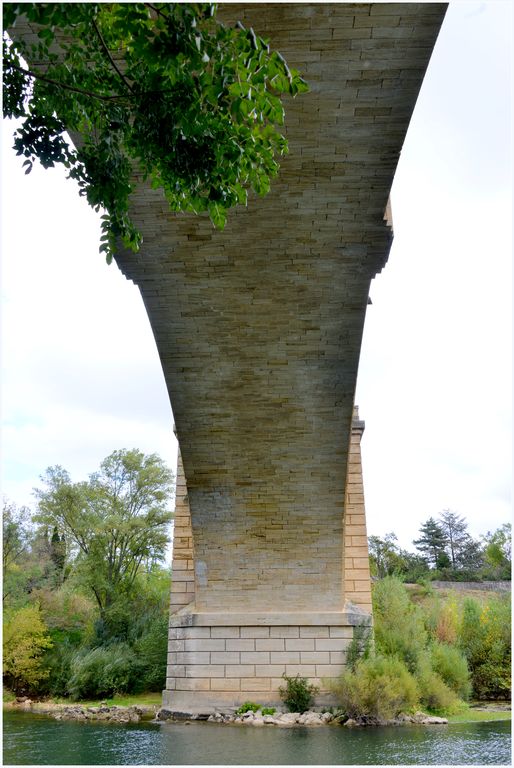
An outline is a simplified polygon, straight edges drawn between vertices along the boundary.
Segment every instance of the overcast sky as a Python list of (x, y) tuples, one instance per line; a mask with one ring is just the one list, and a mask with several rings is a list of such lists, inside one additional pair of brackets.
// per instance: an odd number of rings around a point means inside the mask
[[(475, 537), (510, 520), (511, 460), (511, 289), (511, 188), (510, 127), (512, 31), (511, 2), (453, 3), (447, 14), (407, 136), (392, 192), (395, 238), (388, 265), (372, 284), (363, 344), (356, 402), (367, 427), (362, 442), (368, 533), (396, 532), (402, 545), (411, 549), (421, 522), (449, 508), (465, 516)], [(2, 219), (3, 387), (2, 491), (12, 502), (33, 505), (31, 493), (45, 467), (61, 463), (77, 481), (86, 478), (113, 449), (134, 447), (159, 454), (175, 469), (176, 451), (172, 415), (154, 341), (138, 290), (98, 254), (99, 221), (58, 169), (45, 171), (37, 167), (26, 177), (10, 147), (12, 128), (4, 125), (2, 140)]]

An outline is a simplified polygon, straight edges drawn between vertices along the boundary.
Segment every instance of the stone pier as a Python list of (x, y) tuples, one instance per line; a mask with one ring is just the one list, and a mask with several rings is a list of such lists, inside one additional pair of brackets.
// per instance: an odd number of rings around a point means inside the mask
[[(180, 453), (178, 460), (167, 677), (162, 706), (173, 711), (204, 712), (219, 708), (237, 706), (250, 699), (263, 704), (279, 704), (278, 688), (283, 682), (282, 675), (306, 677), (320, 688), (318, 703), (332, 703), (328, 682), (343, 670), (347, 647), (352, 640), (354, 625), (369, 625), (371, 621), (371, 596), (360, 444), (365, 423), (359, 419), (358, 408), (354, 408), (350, 442), (345, 511), (340, 546), (343, 580), (333, 586), (340, 596), (342, 611), (317, 610), (315, 593), (311, 610), (273, 610), (276, 600), (271, 589), (268, 609), (255, 610), (249, 592), (246, 606), (231, 610), (228, 597), (226, 610), (209, 610), (209, 596), (204, 571), (195, 564), (194, 541), (186, 480)], [(293, 577), (300, 585), (304, 581), (300, 562)], [(329, 586), (320, 579), (318, 590), (321, 599)], [(288, 547), (294, 547), (297, 532), (290, 531)], [(220, 525), (219, 538), (227, 535), (224, 527)], [(238, 564), (245, 579), (245, 562)], [(228, 596), (234, 585), (226, 581)]]

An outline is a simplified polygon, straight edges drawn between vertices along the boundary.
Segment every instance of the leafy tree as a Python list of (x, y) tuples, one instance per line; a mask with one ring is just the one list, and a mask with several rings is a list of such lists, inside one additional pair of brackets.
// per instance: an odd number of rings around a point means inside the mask
[(44, 652), (52, 645), (38, 605), (29, 605), (22, 608), (11, 616), (3, 625), (3, 673), (11, 688), (17, 692), (35, 687), (43, 679), (48, 676), (48, 671), (43, 668), (42, 659)]
[(4, 610), (12, 611), (23, 607), (29, 599), (32, 591), (42, 586), (53, 574), (53, 566), (48, 554), (48, 544), (47, 537), (44, 531), (33, 528), (29, 509), (25, 507), (18, 507), (12, 503), (4, 501), (3, 516), (3, 602)]
[(413, 542), (418, 549), (426, 555), (435, 567), (443, 567), (450, 561), (445, 551), (448, 539), (446, 533), (440, 524), (435, 521), (431, 516), (420, 528), (421, 537)]
[(383, 538), (373, 535), (368, 538), (371, 571), (380, 578), (393, 574), (395, 570), (399, 570), (399, 551), (397, 545), (397, 537), (393, 532), (386, 534)]
[(493, 573), (490, 574), (497, 578), (511, 579), (511, 523), (506, 523), (492, 533), (488, 532), (483, 538), (485, 546), (484, 553), (484, 558)]
[(60, 467), (49, 468), (43, 478), (46, 487), (36, 491), (39, 509), (38, 520), (42, 523), (56, 527), (65, 535), (78, 577), (93, 592), (99, 608), (102, 622), (116, 622), (120, 609), (119, 598), (131, 594), (137, 576), (146, 561), (163, 560), (168, 538), (168, 526), (171, 516), (167, 507), (171, 492), (172, 473), (156, 454), (146, 456), (138, 450), (119, 450), (114, 452), (101, 463), (100, 471), (91, 475), (87, 482), (72, 483), (67, 472)]
[(60, 537), (57, 526), (54, 526), (53, 532), (50, 543), (50, 552), (51, 558), (59, 575), (59, 579), (61, 582), (64, 578), (64, 569), (66, 557), (66, 544), (64, 534)]
[(466, 572), (468, 577), (479, 578), (481, 570), (484, 564), (484, 549), (480, 542), (470, 538), (462, 544), (456, 556), (457, 565), (460, 570)]
[(29, 510), (25, 507), (18, 507), (4, 498), (3, 505), (2, 553), (3, 577), (4, 583), (9, 569), (18, 562), (26, 550), (29, 532), (28, 528), (29, 516)]
[[(277, 156), (287, 152), (287, 141), (277, 128), (283, 124), (284, 111), (280, 97), (309, 90), (305, 82), (265, 40), (239, 23), (231, 29), (217, 21), (215, 4), (187, 3), (4, 3), (3, 12), (4, 29), (14, 28), (13, 40), (3, 36), (4, 116), (23, 119), (15, 136), (14, 149), (24, 157), (28, 173), (37, 157), (45, 168), (63, 163), (92, 208), (107, 210), (102, 217), (102, 250), (110, 263), (119, 237), (126, 247), (138, 250), (142, 238), (129, 217), (129, 198), (138, 177), (162, 188), (172, 211), (207, 212), (216, 227), (224, 227), (228, 208), (247, 202), (248, 188), (261, 195), (268, 193), (271, 179), (278, 171)], [(31, 41), (15, 35), (17, 18), (24, 15), (37, 33)], [(64, 134), (66, 130), (81, 134), (80, 148), (72, 147)]]
[(467, 530), (467, 524), (464, 518), (446, 508), (440, 515), (439, 524), (446, 536), (448, 549), (450, 553), (451, 565), (454, 569), (458, 566), (460, 553), (464, 549), (470, 540), (470, 536)]

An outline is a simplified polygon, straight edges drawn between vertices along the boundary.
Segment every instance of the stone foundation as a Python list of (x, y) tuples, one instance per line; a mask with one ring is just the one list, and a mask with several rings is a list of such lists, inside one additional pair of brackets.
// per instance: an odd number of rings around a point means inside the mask
[(278, 689), (284, 682), (281, 675), (293, 676), (300, 674), (321, 689), (316, 701), (317, 705), (334, 703), (328, 687), (329, 680), (338, 676), (344, 667), (347, 649), (352, 639), (354, 625), (370, 624), (370, 615), (354, 606), (348, 604), (345, 612), (295, 613), (200, 613), (191, 611), (191, 606), (173, 615), (170, 620), (168, 666), (168, 677), (163, 697), (163, 707), (170, 710), (194, 713), (237, 707), (249, 700), (265, 705), (280, 705)]

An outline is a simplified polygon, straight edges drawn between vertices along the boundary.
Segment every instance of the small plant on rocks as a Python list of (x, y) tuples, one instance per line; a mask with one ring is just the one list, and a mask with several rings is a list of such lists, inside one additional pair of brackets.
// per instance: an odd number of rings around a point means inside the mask
[(260, 705), (254, 702), (248, 702), (243, 703), (236, 711), (236, 715), (240, 715), (244, 714), (249, 711), (256, 712), (261, 708)]
[(315, 695), (318, 693), (319, 689), (298, 674), (294, 678), (283, 674), (282, 676), (285, 681), (286, 685), (279, 687), (279, 694), (283, 702), (288, 708), (290, 712), (297, 712), (302, 713), (308, 710), (312, 703)]
[(261, 710), (263, 716), (267, 715), (271, 715), (271, 716), (275, 714), (276, 710), (274, 707), (263, 707)]

